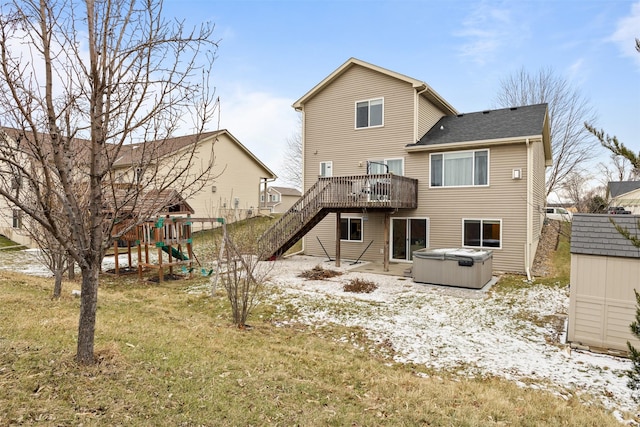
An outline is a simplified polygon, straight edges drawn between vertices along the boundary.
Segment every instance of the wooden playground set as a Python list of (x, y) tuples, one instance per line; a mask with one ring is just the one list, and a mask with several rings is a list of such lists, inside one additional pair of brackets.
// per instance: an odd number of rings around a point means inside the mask
[[(115, 276), (120, 275), (122, 269), (119, 260), (119, 255), (126, 254), (128, 258), (128, 271), (133, 267), (133, 248), (137, 253), (137, 271), (139, 280), (143, 280), (143, 272), (151, 270), (157, 270), (158, 281), (162, 282), (165, 277), (164, 270), (168, 269), (169, 277), (174, 277), (175, 272), (186, 274), (192, 279), (194, 272), (198, 272), (204, 276), (209, 276), (214, 272), (213, 268), (207, 269), (199, 262), (193, 250), (193, 240), (192, 225), (196, 222), (211, 223), (212, 227), (216, 222), (223, 227), (223, 232), (226, 231), (224, 218), (204, 218), (176, 217), (166, 215), (142, 223), (123, 234), (114, 241)], [(116, 235), (128, 224), (124, 223), (116, 224), (113, 234)], [(150, 255), (155, 252), (155, 259)]]

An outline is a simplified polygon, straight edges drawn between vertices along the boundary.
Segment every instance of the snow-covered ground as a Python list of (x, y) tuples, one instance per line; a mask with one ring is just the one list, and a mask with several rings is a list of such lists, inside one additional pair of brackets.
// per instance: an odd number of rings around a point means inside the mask
[[(390, 355), (396, 362), (421, 364), (428, 367), (446, 369), (465, 376), (495, 375), (515, 382), (521, 386), (544, 389), (565, 397), (574, 392), (588, 401), (595, 399), (623, 419), (619, 412), (640, 413), (628, 387), (625, 372), (632, 367), (628, 359), (576, 350), (563, 343), (562, 331), (543, 319), (566, 317), (569, 302), (568, 287), (524, 286), (519, 290), (506, 293), (434, 286), (415, 283), (409, 278), (353, 271), (357, 266), (345, 264), (340, 269), (320, 258), (297, 256), (280, 261), (263, 263), (271, 269), (271, 282), (281, 290), (270, 301), (282, 310), (284, 319), (291, 315), (291, 304), (296, 308), (296, 316), (287, 322), (315, 325), (336, 324), (362, 328), (372, 341), (392, 350)], [(32, 250), (0, 253), (0, 268), (41, 276), (51, 276)], [(318, 265), (328, 269), (343, 271), (343, 275), (319, 281), (300, 278), (299, 274)], [(356, 277), (373, 282), (379, 287), (371, 294), (344, 293), (343, 287)], [(102, 270), (113, 268), (113, 257), (106, 257)], [(121, 265), (127, 265), (125, 256), (120, 258)]]
[[(411, 278), (357, 272), (349, 265), (338, 268), (320, 258), (297, 256), (273, 263), (272, 281), (287, 297), (284, 301), (295, 306), (298, 314), (291, 322), (319, 325), (332, 323), (363, 328), (372, 341), (392, 347), (394, 360), (450, 370), (466, 376), (494, 375), (513, 381), (522, 386), (545, 389), (565, 397), (574, 392), (588, 402), (595, 399), (620, 416), (619, 411), (637, 414), (639, 409), (628, 388), (625, 372), (632, 367), (628, 359), (571, 349), (563, 341), (562, 330), (546, 322), (533, 320), (549, 318), (562, 319), (568, 312), (569, 297), (568, 287), (524, 286), (519, 290), (505, 293), (471, 290), (414, 283)], [(300, 278), (299, 274), (320, 264), (323, 268), (344, 271), (343, 275), (319, 281)], [(344, 293), (343, 286), (355, 278), (372, 281), (379, 287), (370, 294)], [(271, 302), (277, 305), (283, 299), (277, 297)]]

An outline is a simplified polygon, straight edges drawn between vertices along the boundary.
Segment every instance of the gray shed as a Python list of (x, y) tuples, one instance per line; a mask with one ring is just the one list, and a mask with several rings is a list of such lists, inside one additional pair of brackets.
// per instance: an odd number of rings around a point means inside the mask
[(636, 348), (640, 347), (640, 342), (631, 334), (629, 326), (635, 319), (635, 304), (634, 288), (640, 292), (640, 249), (635, 247), (616, 230), (612, 222), (628, 229), (632, 234), (640, 237), (638, 222), (640, 216), (628, 215), (575, 214), (573, 218), (571, 240), (571, 275), (568, 338), (570, 342), (587, 346), (608, 349), (627, 350), (627, 341), (631, 342)]

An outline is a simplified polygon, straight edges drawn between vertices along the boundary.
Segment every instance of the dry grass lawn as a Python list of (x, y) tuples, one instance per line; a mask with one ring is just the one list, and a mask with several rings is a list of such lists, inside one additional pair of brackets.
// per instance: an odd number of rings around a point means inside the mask
[(289, 425), (423, 425), (446, 426), (547, 425), (596, 426), (617, 425), (613, 417), (600, 408), (583, 406), (576, 397), (565, 400), (545, 392), (520, 388), (509, 382), (494, 378), (462, 379), (445, 372), (430, 372), (419, 366), (399, 365), (335, 339), (347, 331), (338, 328), (317, 330), (310, 327), (276, 327), (269, 306), (262, 307), (251, 320), (252, 329), (242, 331), (230, 326), (230, 312), (226, 298), (190, 294), (185, 291), (193, 282), (138, 283), (132, 278), (102, 277), (99, 301), (96, 342), (97, 365), (84, 368), (73, 363), (79, 303), (69, 292), (78, 285), (65, 282), (63, 299), (50, 301), (51, 280), (0, 272), (0, 425), (182, 425), (186, 426)]

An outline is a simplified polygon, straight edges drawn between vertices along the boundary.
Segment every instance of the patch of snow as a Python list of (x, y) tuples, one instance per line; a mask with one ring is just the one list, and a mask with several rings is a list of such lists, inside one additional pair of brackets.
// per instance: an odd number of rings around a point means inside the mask
[[(563, 331), (530, 319), (543, 319), (547, 316), (557, 316), (561, 320), (568, 313), (569, 297), (568, 286), (551, 287), (530, 285), (505, 293), (425, 285), (413, 282), (410, 278), (352, 271), (353, 266), (337, 267), (316, 257), (296, 256), (273, 263), (272, 281), (286, 296), (286, 301), (296, 307), (297, 315), (291, 322), (312, 325), (336, 324), (362, 328), (373, 342), (393, 347), (393, 357), (396, 362), (421, 364), (427, 367), (447, 370), (469, 377), (492, 375), (513, 381), (522, 386), (548, 390), (565, 398), (570, 393), (599, 400), (609, 410), (636, 413), (638, 408), (627, 385), (626, 373), (632, 366), (631, 361), (625, 358), (572, 349), (563, 344)], [(343, 271), (343, 275), (320, 281), (307, 280), (296, 276), (320, 264), (323, 268)], [(355, 277), (372, 281), (379, 287), (370, 294), (345, 293), (342, 287)], [(274, 295), (271, 302), (277, 306), (281, 301)]]

